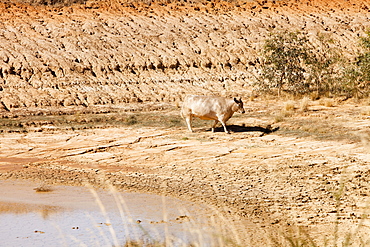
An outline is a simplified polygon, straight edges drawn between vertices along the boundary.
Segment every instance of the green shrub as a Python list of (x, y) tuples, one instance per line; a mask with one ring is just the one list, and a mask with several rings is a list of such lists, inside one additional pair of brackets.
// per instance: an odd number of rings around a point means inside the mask
[(343, 66), (343, 62), (342, 55), (338, 48), (335, 46), (336, 42), (330, 35), (318, 33), (315, 44), (309, 52), (310, 54), (305, 62), (307, 66), (308, 75), (307, 78), (307, 82), (310, 86), (310, 94), (315, 93), (316, 97), (320, 97), (324, 95), (329, 96), (328, 94), (335, 92), (335, 86), (336, 82), (340, 81), (343, 76), (342, 70)]
[(306, 93), (308, 86), (304, 77), (305, 69), (305, 62), (310, 55), (309, 53), (311, 45), (306, 35), (297, 31), (293, 32), (286, 30), (270, 33), (270, 36), (265, 42), (262, 53), (264, 62), (261, 69), (262, 74), (258, 81), (258, 86), (263, 90), (270, 91), (274, 88), (278, 90), (278, 95), (280, 95), (283, 90), (296, 94)]
[(350, 97), (362, 98), (370, 96), (370, 31), (367, 31), (365, 37), (360, 38), (360, 46), (362, 47), (363, 51), (357, 54), (355, 61), (347, 67), (346, 67), (343, 79), (337, 89), (340, 94)]
[(260, 70), (261, 74), (257, 79), (257, 85), (260, 90), (272, 92), (276, 89), (279, 96), (283, 92), (295, 95), (310, 95), (314, 100), (323, 96), (343, 95), (344, 93), (350, 96), (354, 95), (361, 90), (360, 75), (368, 71), (368, 78), (370, 81), (370, 39), (362, 39), (362, 42), (366, 44), (369, 51), (366, 55), (362, 55), (358, 57), (360, 67), (355, 64), (346, 63), (342, 54), (338, 48), (337, 43), (330, 35), (320, 33), (315, 37), (309, 39), (308, 34), (298, 31), (293, 31), (284, 30), (271, 33), (265, 41), (262, 53), (263, 62)]

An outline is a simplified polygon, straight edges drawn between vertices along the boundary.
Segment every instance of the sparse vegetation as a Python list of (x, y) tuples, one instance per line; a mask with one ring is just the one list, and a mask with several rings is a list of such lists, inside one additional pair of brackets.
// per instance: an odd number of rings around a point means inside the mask
[(131, 115), (126, 118), (124, 120), (127, 125), (134, 125), (138, 123), (138, 121), (135, 115)]
[(295, 102), (291, 100), (284, 103), (283, 111), (284, 110), (288, 112), (294, 111), (295, 107)]
[(305, 62), (307, 66), (307, 74), (306, 79), (309, 86), (309, 92), (311, 96), (315, 95), (314, 99), (329, 95), (335, 91), (336, 82), (342, 78), (342, 73), (341, 69), (343, 56), (337, 47), (337, 42), (330, 36), (326, 34), (319, 33), (316, 37), (316, 44), (311, 44), (308, 51), (310, 55), (307, 58)]
[(275, 115), (274, 119), (274, 123), (278, 123), (284, 121), (284, 115), (286, 115), (282, 112), (279, 114)]
[(326, 107), (332, 107), (336, 104), (335, 103), (334, 99), (330, 98), (323, 98), (319, 100), (320, 105), (322, 105)]
[(162, 244), (160, 243), (150, 243), (146, 244), (141, 241), (130, 241), (126, 242), (123, 246), (124, 247), (164, 247), (166, 246), (163, 242)]
[(264, 58), (264, 62), (261, 69), (262, 74), (258, 81), (258, 86), (265, 91), (270, 91), (275, 88), (278, 90), (278, 95), (281, 95), (283, 90), (295, 94), (303, 94), (307, 92), (308, 88), (304, 75), (305, 71), (305, 64), (310, 54), (310, 43), (308, 37), (303, 33), (297, 31), (293, 32), (286, 30), (270, 33), (270, 37), (266, 39), (262, 53)]
[[(4, 118), (0, 118), (0, 132), (16, 132), (20, 133), (38, 131), (36, 132), (47, 131), (52, 131), (60, 129), (71, 129), (75, 130), (82, 129), (87, 129), (102, 128), (122, 126), (144, 126), (167, 127), (176, 127), (183, 126), (183, 121), (178, 114), (168, 113), (170, 114), (150, 112), (123, 113), (116, 111), (111, 111), (104, 114), (98, 113), (82, 113), (67, 115), (62, 114), (60, 115), (50, 115), (46, 116), (42, 115), (30, 116), (19, 116), (17, 115)], [(200, 121), (195, 121), (196, 126), (200, 126)]]
[(370, 116), (370, 106), (366, 106), (368, 107), (364, 107), (361, 111), (361, 114), (366, 116)]
[(276, 114), (275, 113), (274, 119), (274, 123), (277, 123), (285, 121), (285, 119), (292, 116), (294, 112), (295, 108), (295, 102), (292, 100), (286, 101), (283, 105), (282, 109)]
[(313, 99), (318, 99), (323, 96), (337, 96), (344, 95), (348, 97), (355, 97), (359, 98), (369, 96), (370, 91), (370, 32), (366, 32), (367, 36), (360, 39), (360, 45), (365, 52), (358, 54), (354, 63), (349, 63), (350, 59), (344, 57), (336, 45), (337, 41), (327, 35), (319, 33), (316, 37), (313, 43), (305, 32), (283, 30), (270, 33), (270, 37), (266, 40), (262, 52), (264, 62), (261, 68), (261, 74), (257, 81), (257, 85), (259, 89), (265, 92), (273, 93), (276, 88), (278, 96), (283, 92), (295, 95), (309, 95)]
[(356, 60), (351, 64), (345, 68), (345, 73), (339, 89), (341, 93), (349, 97), (353, 97), (360, 98), (368, 97), (370, 94), (370, 31), (367, 31), (364, 37), (361, 37), (359, 43), (363, 51), (356, 55)]
[(309, 104), (309, 100), (308, 97), (305, 97), (301, 100), (300, 104), (300, 108), (301, 112), (305, 112), (308, 111)]
[(13, 0), (15, 1), (32, 5), (36, 5), (36, 6), (40, 5), (45, 6), (51, 6), (58, 7), (69, 6), (73, 4), (84, 4), (88, 1), (86, 0)]
[(37, 192), (51, 192), (53, 190), (51, 186), (45, 184), (41, 184), (41, 185), (33, 189)]

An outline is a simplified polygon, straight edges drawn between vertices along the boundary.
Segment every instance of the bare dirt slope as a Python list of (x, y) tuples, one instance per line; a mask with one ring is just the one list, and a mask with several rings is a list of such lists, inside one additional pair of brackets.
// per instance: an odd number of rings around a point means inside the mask
[[(206, 121), (196, 123), (195, 133), (188, 133), (183, 121), (172, 127), (168, 127), (178, 119), (178, 111), (170, 107), (166, 110), (145, 113), (141, 111), (129, 113), (139, 119), (143, 113), (145, 118), (165, 116), (167, 118), (147, 125), (133, 123), (128, 126), (117, 126), (108, 122), (103, 125), (96, 124), (77, 129), (63, 128), (50, 122), (39, 122), (37, 126), (26, 126), (22, 132), (2, 131), (0, 147), (0, 179), (33, 179), (49, 184), (63, 184), (82, 185), (89, 183), (102, 187), (109, 183), (126, 190), (150, 192), (203, 202), (222, 208), (260, 226), (304, 226), (316, 241), (332, 240), (336, 221), (340, 223), (341, 241), (361, 223), (365, 232), (370, 225), (364, 216), (368, 209), (370, 157), (369, 150), (369, 107), (348, 102), (330, 107), (311, 101), (307, 111), (292, 110), (276, 123), (277, 116), (283, 107), (281, 102), (265, 100), (246, 104), (247, 115), (238, 114), (230, 120), (229, 127), (233, 134), (227, 135), (220, 129), (213, 134), (204, 124), (212, 124)], [(83, 119), (87, 124), (92, 116), (79, 114), (76, 121)], [(22, 117), (19, 113), (18, 122), (27, 121), (28, 116)], [(109, 120), (110, 115), (106, 113), (104, 117)], [(254, 240), (262, 238), (255, 234)], [(300, 102), (294, 102), (297, 109)], [(268, 240), (268, 234), (261, 236)], [(354, 239), (359, 240), (357, 234)]]
[(348, 55), (354, 55), (358, 47), (358, 39), (369, 26), (369, 5), (367, 1), (349, 0), (329, 1), (312, 0), (308, 1), (259, 1), (203, 2), (189, 3), (176, 1), (166, 4), (153, 2), (148, 5), (140, 2), (131, 3), (88, 1), (84, 4), (75, 4), (64, 7), (57, 5), (46, 6), (22, 4), (6, 1), (0, 2), (0, 107), (9, 110), (15, 107), (88, 105), (147, 101), (174, 102), (190, 92), (243, 96), (249, 93), (249, 87), (255, 76), (259, 53), (264, 40), (270, 31), (280, 29), (301, 30), (306, 32), (313, 38), (319, 33), (330, 34), (337, 41), (336, 45)]

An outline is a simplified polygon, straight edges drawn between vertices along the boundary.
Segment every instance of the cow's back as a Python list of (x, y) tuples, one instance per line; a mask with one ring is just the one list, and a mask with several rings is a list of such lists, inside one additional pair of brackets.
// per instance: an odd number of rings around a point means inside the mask
[(226, 98), (215, 96), (206, 96), (192, 95), (188, 95), (185, 99), (183, 105), (183, 115), (187, 113), (199, 117), (203, 119), (217, 119), (217, 113), (223, 112), (227, 111), (228, 106)]

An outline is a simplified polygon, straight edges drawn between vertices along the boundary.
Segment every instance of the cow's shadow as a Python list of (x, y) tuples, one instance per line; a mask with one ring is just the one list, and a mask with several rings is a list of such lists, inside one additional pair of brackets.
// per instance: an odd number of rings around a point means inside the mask
[[(237, 133), (240, 132), (261, 132), (264, 134), (269, 134), (279, 130), (279, 126), (274, 128), (271, 126), (270, 125), (266, 127), (256, 126), (245, 126), (244, 124), (242, 125), (227, 125), (227, 129), (231, 132)], [(215, 132), (224, 132), (224, 128), (221, 126), (215, 128)]]

